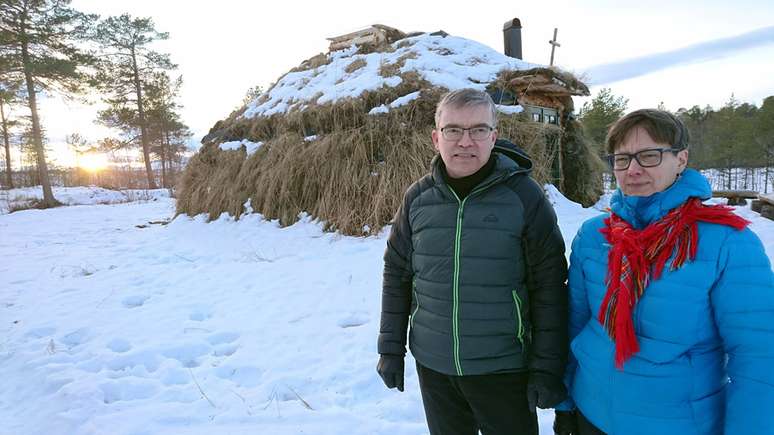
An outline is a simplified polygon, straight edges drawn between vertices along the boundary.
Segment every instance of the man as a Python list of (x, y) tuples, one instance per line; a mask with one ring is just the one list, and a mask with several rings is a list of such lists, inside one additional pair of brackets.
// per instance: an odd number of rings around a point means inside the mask
[(385, 255), (381, 321), (378, 349), (380, 356), (377, 370), (387, 386), (403, 391), (406, 333), (410, 323), (410, 346), (416, 365), (428, 425), (432, 435), (471, 435), (538, 434), (535, 407), (548, 408), (562, 401), (566, 394), (562, 379), (567, 356), (567, 299), (565, 283), (567, 271), (563, 242), (554, 213), (542, 190), (528, 175), (533, 163), (524, 155), (504, 149), (495, 151), (497, 111), (488, 93), (464, 88), (445, 95), (437, 106), (432, 141), (439, 154), (432, 160), (432, 171), (409, 187), (394, 220)]

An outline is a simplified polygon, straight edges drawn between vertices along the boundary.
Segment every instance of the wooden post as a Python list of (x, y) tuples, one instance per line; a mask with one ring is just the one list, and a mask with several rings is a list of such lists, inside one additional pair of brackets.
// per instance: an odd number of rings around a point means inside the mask
[(550, 66), (553, 66), (554, 60), (555, 49), (556, 47), (560, 47), (560, 45), (557, 41), (557, 36), (558, 28), (554, 29), (553, 39), (548, 42), (552, 45), (550, 61)]
[(769, 219), (774, 220), (774, 194), (770, 194), (768, 195), (759, 195), (760, 205), (761, 208), (759, 213), (764, 217)]

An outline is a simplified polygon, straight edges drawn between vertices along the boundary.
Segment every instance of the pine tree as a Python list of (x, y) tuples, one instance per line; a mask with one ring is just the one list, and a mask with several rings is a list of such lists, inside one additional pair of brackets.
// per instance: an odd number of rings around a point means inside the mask
[(739, 122), (736, 110), (739, 105), (738, 101), (732, 95), (728, 102), (720, 109), (712, 113), (709, 119), (709, 127), (707, 131), (707, 143), (712, 155), (711, 166), (721, 169), (722, 176), (725, 181), (724, 188), (729, 190), (735, 187), (733, 183), (732, 170), (738, 163), (738, 134)]
[(144, 92), (155, 71), (176, 69), (169, 56), (150, 49), (149, 45), (155, 41), (168, 39), (168, 33), (157, 31), (151, 18), (132, 18), (128, 13), (119, 16), (109, 17), (97, 26), (95, 40), (101, 44), (102, 60), (99, 65), (98, 86), (111, 97), (107, 101), (109, 108), (101, 112), (98, 119), (105, 125), (119, 129), (133, 142), (138, 139), (142, 150), (149, 188), (157, 188), (151, 165), (151, 145), (148, 134), (147, 99)]
[(681, 108), (677, 111), (677, 115), (683, 122), (689, 131), (690, 139), (690, 163), (692, 167), (699, 168), (708, 168), (711, 159), (710, 150), (706, 143), (706, 139), (708, 124), (708, 119), (713, 110), (709, 105), (702, 109), (697, 104), (688, 109)]
[(162, 186), (168, 188), (172, 186), (171, 178), (172, 162), (179, 162), (181, 152), (185, 150), (185, 143), (191, 136), (190, 130), (181, 120), (177, 111), (182, 107), (176, 102), (182, 83), (182, 75), (173, 81), (165, 71), (155, 73), (153, 79), (147, 88), (147, 95), (149, 106), (148, 117), (150, 137), (154, 144), (152, 151), (159, 156), (162, 163)]
[(584, 103), (579, 113), (579, 121), (582, 123), (586, 137), (591, 141), (592, 145), (597, 151), (600, 156), (606, 154), (604, 147), (605, 141), (609, 127), (624, 114), (628, 104), (628, 99), (621, 96), (614, 96), (610, 88), (602, 88), (593, 99), (589, 102)]
[(42, 206), (49, 207), (59, 205), (53, 195), (48, 174), (43, 137), (43, 130), (38, 113), (37, 93), (43, 91), (59, 92), (66, 96), (80, 93), (88, 78), (83, 72), (83, 67), (90, 65), (95, 59), (74, 44), (89, 37), (89, 23), (98, 17), (87, 15), (68, 7), (70, 0), (3, 0), (0, 5), (0, 65), (4, 74), (14, 80), (23, 81), (31, 117), (31, 137), (36, 156), (40, 182), (43, 190)]
[(764, 191), (768, 193), (770, 178), (769, 170), (774, 164), (774, 96), (770, 96), (765, 98), (757, 114), (757, 118), (755, 121), (755, 141), (763, 154), (766, 166), (765, 173), (765, 184)]
[(20, 123), (11, 117), (11, 107), (20, 103), (19, 92), (21, 83), (10, 83), (0, 78), (0, 130), (2, 135), (5, 159), (5, 169), (6, 175), (5, 180), (6, 188), (10, 189), (14, 188), (12, 173), (11, 156), (10, 152), (11, 140), (11, 129)]

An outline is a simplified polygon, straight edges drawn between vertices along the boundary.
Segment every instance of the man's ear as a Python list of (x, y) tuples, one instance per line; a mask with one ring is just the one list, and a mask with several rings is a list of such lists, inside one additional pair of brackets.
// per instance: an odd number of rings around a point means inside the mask
[(437, 151), (440, 151), (439, 146), (439, 137), (440, 133), (437, 129), (433, 129), (431, 136), (434, 147)]

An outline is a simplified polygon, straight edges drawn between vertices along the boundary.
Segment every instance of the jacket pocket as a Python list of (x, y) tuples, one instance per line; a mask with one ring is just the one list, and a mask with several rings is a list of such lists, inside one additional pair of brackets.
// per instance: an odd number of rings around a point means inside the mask
[(526, 345), (525, 338), (526, 328), (525, 323), (523, 319), (523, 312), (522, 307), (523, 303), (516, 290), (512, 290), (512, 295), (515, 306), (516, 318), (516, 336), (521, 345), (523, 352), (526, 352)]
[(416, 282), (412, 280), (412, 305), (414, 306), (410, 316), (410, 326), (412, 330), (414, 327), (414, 320), (417, 313), (419, 309), (419, 302), (417, 297), (416, 286)]

